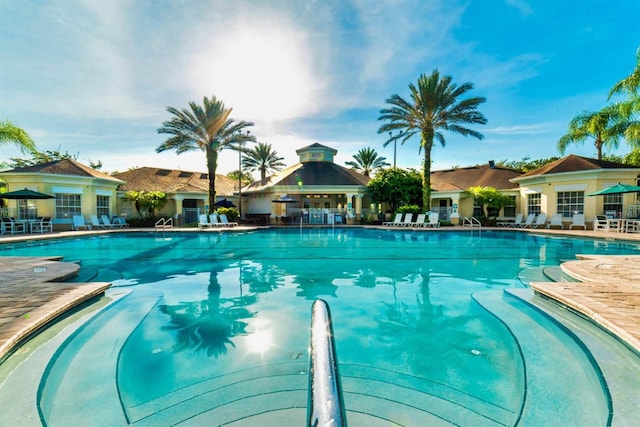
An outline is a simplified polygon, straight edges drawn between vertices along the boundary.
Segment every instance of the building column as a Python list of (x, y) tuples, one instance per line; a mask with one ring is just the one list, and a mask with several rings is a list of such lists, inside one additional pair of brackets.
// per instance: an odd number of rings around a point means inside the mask
[(175, 202), (175, 212), (173, 216), (174, 220), (177, 220), (180, 214), (182, 213), (183, 207), (182, 203), (184, 198), (183, 196), (173, 196), (173, 198)]
[(458, 225), (460, 222), (460, 217), (459, 212), (460, 206), (460, 199), (459, 195), (454, 195), (451, 199), (451, 215), (450, 220), (453, 225)]
[(355, 197), (355, 210), (356, 220), (361, 220), (362, 216), (362, 203), (363, 195), (361, 194), (356, 194)]

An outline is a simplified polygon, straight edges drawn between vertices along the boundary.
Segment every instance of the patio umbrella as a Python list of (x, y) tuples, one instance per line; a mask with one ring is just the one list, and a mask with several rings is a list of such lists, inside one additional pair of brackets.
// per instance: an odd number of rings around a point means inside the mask
[(215, 203), (215, 207), (231, 208), (235, 208), (236, 206), (230, 201), (229, 201), (225, 198)]
[(55, 196), (50, 195), (38, 192), (24, 188), (23, 190), (19, 190), (0, 194), (0, 198), (7, 199), (19, 200), (48, 199), (55, 198)]
[(640, 192), (640, 186), (636, 186), (619, 183), (613, 186), (606, 188), (587, 194), (588, 196), (592, 196), (612, 194), (616, 194), (636, 192)]

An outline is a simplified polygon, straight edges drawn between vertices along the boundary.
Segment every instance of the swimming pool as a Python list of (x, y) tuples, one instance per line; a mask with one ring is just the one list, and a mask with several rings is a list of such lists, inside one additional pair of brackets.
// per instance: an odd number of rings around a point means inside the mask
[[(574, 315), (565, 327), (502, 290), (525, 289), (528, 281), (545, 281), (544, 272), (579, 254), (640, 254), (639, 244), (488, 231), (440, 232), (339, 228), (217, 233), (128, 233), (0, 246), (0, 255), (59, 255), (82, 264), (79, 280), (113, 281), (109, 296), (115, 300), (55, 346), (38, 381), (37, 408), (45, 425), (202, 425), (303, 425), (306, 415), (309, 325), (312, 300), (323, 297), (331, 307), (348, 418), (351, 425), (550, 425), (544, 421), (563, 419), (570, 425), (607, 425), (612, 417), (611, 386), (584, 340), (611, 340)], [(16, 395), (6, 381), (0, 392), (1, 407)], [(637, 364), (624, 348), (611, 342), (615, 352)], [(597, 337), (577, 340), (583, 330)], [(624, 366), (630, 373), (639, 373), (638, 366)]]

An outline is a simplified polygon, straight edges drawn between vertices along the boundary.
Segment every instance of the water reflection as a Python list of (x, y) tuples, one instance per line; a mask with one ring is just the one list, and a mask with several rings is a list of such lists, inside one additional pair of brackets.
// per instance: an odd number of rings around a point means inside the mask
[(243, 321), (256, 315), (245, 306), (255, 303), (255, 296), (249, 295), (243, 295), (232, 298), (221, 298), (221, 289), (218, 279), (218, 272), (211, 271), (208, 289), (208, 298), (200, 301), (184, 302), (172, 305), (160, 305), (159, 310), (170, 317), (170, 324), (162, 327), (163, 330), (174, 331), (176, 343), (173, 348), (175, 352), (181, 352), (187, 349), (191, 349), (196, 353), (203, 353), (210, 357), (217, 357), (226, 353), (229, 346), (235, 347), (231, 338), (240, 335), (246, 335), (247, 322)]

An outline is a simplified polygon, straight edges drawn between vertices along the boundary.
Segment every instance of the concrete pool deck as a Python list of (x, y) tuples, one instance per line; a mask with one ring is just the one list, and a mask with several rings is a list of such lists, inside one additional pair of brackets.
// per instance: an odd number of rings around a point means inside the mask
[[(72, 283), (64, 281), (78, 272), (79, 266), (74, 263), (60, 261), (59, 257), (9, 257), (1, 257), (0, 270), (0, 361), (36, 332), (78, 305), (103, 294), (111, 284), (104, 282)], [(581, 282), (547, 282), (530, 284), (535, 292), (581, 313), (618, 337), (640, 354), (640, 256), (591, 256), (576, 254), (577, 260), (562, 263), (562, 271)], [(568, 230), (526, 229), (517, 231), (578, 237), (599, 238), (605, 241), (617, 240), (640, 241), (640, 233), (632, 234), (584, 230)], [(118, 232), (144, 231), (149, 233), (149, 229), (58, 232), (43, 235), (7, 236), (0, 237), (0, 243), (7, 243)], [(452, 230), (470, 230), (459, 227), (444, 227), (439, 229), (416, 229), (415, 232), (446, 232)], [(210, 232), (193, 228), (176, 228), (166, 233), (177, 231)], [(229, 230), (255, 229), (257, 227), (237, 227)], [(216, 228), (215, 232), (225, 231)]]

